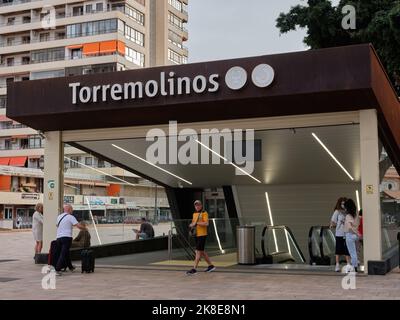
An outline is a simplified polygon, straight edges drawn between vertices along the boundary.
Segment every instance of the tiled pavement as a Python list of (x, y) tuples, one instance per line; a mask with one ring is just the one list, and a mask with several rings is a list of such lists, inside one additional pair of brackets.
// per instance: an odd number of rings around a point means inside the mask
[[(202, 272), (195, 276), (187, 277), (182, 270), (163, 270), (136, 268), (97, 268), (94, 274), (68, 273), (56, 278), (56, 290), (44, 290), (41, 286), (42, 275), (41, 266), (33, 264), (31, 238), (31, 233), (22, 232), (18, 233), (0, 233), (0, 241), (1, 245), (0, 254), (0, 299), (153, 299), (294, 299), (400, 299), (400, 271), (396, 270), (387, 276), (356, 277), (356, 290), (344, 290), (341, 286), (342, 276), (284, 274), (270, 273), (256, 273), (224, 272), (220, 269), (213, 273), (207, 274)], [(17, 259), (17, 261), (1, 262), (6, 259)], [(2, 279), (11, 280), (3, 283)]]

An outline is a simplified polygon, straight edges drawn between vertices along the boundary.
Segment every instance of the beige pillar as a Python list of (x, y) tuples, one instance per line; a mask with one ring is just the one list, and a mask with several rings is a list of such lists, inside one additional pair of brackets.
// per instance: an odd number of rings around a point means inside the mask
[(367, 274), (368, 260), (382, 260), (381, 229), (381, 220), (379, 182), (379, 152), (378, 129), (378, 124), (376, 110), (364, 110), (360, 112), (360, 137), (361, 159), (361, 178), (362, 198), (363, 218), (364, 248), (364, 255), (365, 271)]
[(61, 210), (63, 202), (63, 188), (64, 148), (60, 131), (56, 131), (52, 132), (48, 132), (44, 135), (46, 136), (44, 152), (44, 215), (43, 238), (43, 252), (48, 253), (50, 245), (50, 242), (56, 238), (56, 219)]

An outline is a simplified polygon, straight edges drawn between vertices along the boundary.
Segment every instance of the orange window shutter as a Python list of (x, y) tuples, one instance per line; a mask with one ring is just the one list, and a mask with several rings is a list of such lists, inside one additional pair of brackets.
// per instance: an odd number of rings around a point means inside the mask
[(11, 166), (20, 167), (24, 167), (26, 163), (27, 159), (27, 157), (11, 157), (10, 160), (9, 165)]
[(11, 189), (11, 176), (0, 176), (0, 191), (10, 191)]
[(110, 196), (119, 196), (120, 190), (121, 189), (120, 185), (116, 184), (110, 184), (107, 188), (107, 195)]
[(113, 40), (111, 41), (106, 41), (100, 42), (100, 53), (113, 53), (117, 51), (117, 47), (116, 42), (118, 41)]
[(121, 41), (117, 41), (117, 48), (118, 52), (122, 55), (125, 55), (125, 43)]
[(0, 158), (0, 165), (8, 166), (10, 161), (10, 158), (4, 157), (5, 158)]
[(96, 43), (88, 43), (83, 45), (83, 54), (86, 55), (94, 55), (99, 53), (99, 44), (98, 42)]

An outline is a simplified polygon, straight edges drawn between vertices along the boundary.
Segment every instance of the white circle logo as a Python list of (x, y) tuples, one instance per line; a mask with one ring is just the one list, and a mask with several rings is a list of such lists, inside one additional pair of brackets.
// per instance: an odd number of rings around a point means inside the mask
[(247, 81), (247, 74), (246, 70), (241, 67), (236, 66), (229, 69), (227, 73), (226, 72), (225, 80), (226, 84), (230, 89), (234, 90), (238, 90), (244, 87)]
[(252, 80), (254, 84), (258, 87), (263, 88), (267, 87), (273, 82), (274, 78), (274, 70), (270, 65), (266, 64), (261, 64), (256, 67), (255, 68), (252, 73)]

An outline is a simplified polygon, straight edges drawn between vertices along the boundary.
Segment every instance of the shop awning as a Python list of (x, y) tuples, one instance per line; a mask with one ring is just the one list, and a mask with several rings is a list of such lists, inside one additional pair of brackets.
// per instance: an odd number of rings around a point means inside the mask
[(117, 51), (117, 41), (115, 40), (111, 40), (113, 41), (106, 41), (100, 42), (100, 53), (112, 53)]
[(72, 45), (66, 47), (69, 49), (78, 49), (83, 47), (83, 44), (79, 44), (77, 45)]
[(121, 55), (125, 55), (125, 43), (121, 41), (117, 41), (117, 50)]
[(84, 44), (83, 47), (83, 54), (86, 55), (94, 55), (99, 53), (99, 49), (100, 47), (98, 42), (96, 43), (92, 43)]
[(27, 157), (11, 157), (10, 160), (9, 164), (10, 166), (23, 167), (25, 166), (27, 159)]
[(30, 137), (27, 135), (12, 135), (13, 138), (24, 139), (26, 139)]
[(9, 165), (10, 159), (11, 158), (0, 158), (0, 165)]

